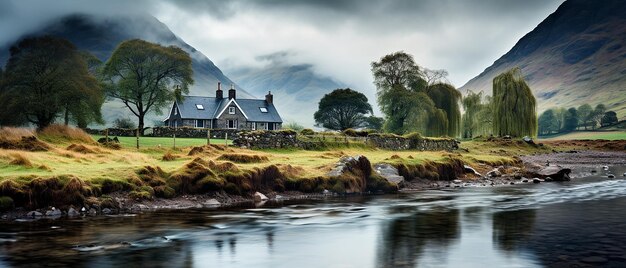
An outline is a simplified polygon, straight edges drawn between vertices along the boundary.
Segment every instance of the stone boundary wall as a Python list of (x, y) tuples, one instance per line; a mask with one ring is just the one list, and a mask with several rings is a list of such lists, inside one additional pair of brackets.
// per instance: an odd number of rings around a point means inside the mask
[(448, 151), (452, 151), (459, 148), (459, 142), (453, 139), (440, 139), (418, 138), (409, 138), (393, 135), (370, 135), (368, 138), (368, 143), (373, 146), (378, 148), (390, 150), (409, 150), (432, 151), (439, 151), (443, 150)]
[[(259, 149), (290, 148), (315, 149), (323, 148), (327, 145), (322, 141), (304, 141), (298, 140), (296, 132), (288, 130), (283, 130), (279, 131), (241, 131), (236, 139), (233, 140), (233, 145), (241, 147)], [(367, 140), (368, 144), (378, 148), (397, 151), (402, 150), (439, 151), (443, 150), (448, 151), (452, 151), (458, 149), (458, 142), (452, 139), (409, 138), (393, 135), (370, 135)]]
[(175, 132), (177, 137), (184, 138), (207, 138), (207, 131), (210, 131), (211, 138), (218, 139), (224, 139), (227, 133), (228, 135), (228, 139), (231, 140), (237, 138), (241, 130), (231, 129), (208, 129), (196, 128), (180, 127), (176, 128), (168, 127), (153, 127), (151, 136), (158, 137), (172, 137)]
[[(207, 138), (207, 131), (210, 131), (211, 138), (218, 139), (224, 139), (227, 133), (230, 140), (236, 138), (241, 130), (231, 129), (206, 129), (186, 127), (180, 127), (176, 128), (170, 127), (154, 127), (152, 128), (146, 128), (144, 136), (155, 137), (173, 137), (174, 133), (180, 138)], [(108, 128), (108, 135), (112, 137), (118, 136), (125, 137), (134, 137), (136, 134), (136, 129)], [(88, 134), (97, 135), (105, 135), (105, 129), (84, 129)]]
[(297, 132), (288, 130), (270, 131), (262, 131), (241, 131), (238, 136), (238, 137), (233, 140), (233, 145), (240, 147), (259, 149), (290, 148), (301, 147), (301, 142), (297, 138)]

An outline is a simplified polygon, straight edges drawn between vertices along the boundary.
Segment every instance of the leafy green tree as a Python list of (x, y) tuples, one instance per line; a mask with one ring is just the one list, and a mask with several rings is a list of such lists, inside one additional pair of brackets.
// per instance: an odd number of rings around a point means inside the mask
[[(166, 47), (138, 39), (121, 42), (104, 66), (102, 74), (106, 85), (107, 95), (112, 98), (119, 99), (138, 119), (138, 127), (143, 135), (144, 127), (144, 117), (149, 111), (154, 111), (158, 114), (175, 100), (177, 94), (189, 93), (188, 87), (194, 82), (192, 78), (193, 72), (191, 59), (188, 53), (175, 46)], [(174, 91), (175, 85), (179, 90)]]
[(318, 111), (314, 113), (314, 118), (317, 124), (325, 128), (335, 130), (344, 130), (350, 128), (358, 128), (365, 125), (365, 114), (372, 114), (372, 108), (368, 101), (367, 97), (361, 93), (348, 88), (344, 89), (336, 89), (330, 93), (326, 94), (320, 101)]
[(550, 134), (556, 132), (558, 132), (559, 129), (557, 119), (555, 113), (553, 109), (548, 109), (541, 114), (538, 119), (538, 123), (539, 133), (545, 135)]
[(594, 128), (598, 126), (596, 125), (601, 125), (601, 121), (604, 115), (607, 110), (605, 105), (603, 104), (598, 104), (594, 109), (594, 110), (591, 115), (591, 120), (595, 122), (593, 126)]
[(605, 126), (609, 126), (618, 123), (618, 120), (616, 112), (612, 111), (607, 111), (602, 118), (601, 122), (601, 126), (603, 127)]
[(452, 86), (443, 82), (448, 73), (444, 70), (435, 70), (421, 69), (415, 62), (412, 56), (401, 51), (384, 56), (377, 62), (372, 62), (372, 71), (377, 89), (378, 103), (385, 117), (384, 129), (389, 132), (400, 134), (411, 132), (418, 132), (428, 136), (458, 136), (461, 125), (461, 119), (460, 106), (461, 94)]
[(515, 68), (499, 75), (493, 79), (493, 107), (494, 111), (493, 124), (493, 133), (500, 136), (508, 135), (515, 136), (537, 136), (537, 130), (536, 100), (531, 90), (523, 79), (521, 72), (519, 68)]
[(577, 111), (577, 109), (572, 107), (568, 109), (565, 115), (563, 131), (565, 132), (569, 132), (573, 131), (577, 128), (579, 119)]
[(421, 72), (411, 55), (400, 51), (382, 57), (380, 61), (371, 63), (372, 71), (374, 78), (374, 83), (377, 88), (378, 103), (386, 118), (384, 128), (386, 131), (398, 134), (403, 134), (413, 127), (410, 122), (414, 123), (421, 118), (426, 111), (434, 107), (432, 101), (423, 103), (419, 100), (429, 100), (428, 96), (422, 90), (427, 87), (427, 83), (421, 76)]
[(33, 123), (39, 130), (53, 123), (59, 116), (65, 112), (66, 123), (71, 116), (82, 128), (92, 121), (103, 123), (100, 112), (104, 99), (104, 95), (100, 85), (93, 74), (89, 73), (87, 61), (84, 56), (86, 52), (81, 52), (70, 42), (61, 38), (49, 36), (44, 36), (24, 39), (10, 49), (10, 57), (6, 66), (3, 85), (0, 95), (0, 124), (21, 125), (27, 123)]
[(468, 94), (462, 100), (463, 108), (465, 112), (462, 117), (462, 138), (472, 138), (476, 132), (476, 115), (480, 109), (482, 98), (483, 91), (476, 93), (472, 91), (468, 91)]
[(366, 128), (379, 131), (382, 130), (385, 121), (382, 117), (378, 117), (371, 115), (373, 116), (366, 117), (365, 120), (365, 126)]
[(582, 104), (577, 110), (578, 115), (579, 119), (579, 127), (582, 126), (586, 131), (588, 126), (591, 126), (591, 117), (593, 110), (593, 108), (588, 104)]
[(450, 137), (457, 137), (460, 131), (461, 123), (460, 102), (462, 97), (461, 93), (452, 86), (448, 84), (441, 83), (437, 83), (428, 87), (427, 94), (435, 104), (435, 106), (443, 112), (443, 116), (440, 114), (436, 116), (443, 118), (435, 118), (438, 121), (447, 123), (444, 128), (444, 134)]
[(562, 132), (564, 128), (565, 117), (567, 113), (567, 109), (566, 109), (562, 107), (558, 107), (560, 108), (555, 108), (554, 110), (556, 122), (556, 132)]

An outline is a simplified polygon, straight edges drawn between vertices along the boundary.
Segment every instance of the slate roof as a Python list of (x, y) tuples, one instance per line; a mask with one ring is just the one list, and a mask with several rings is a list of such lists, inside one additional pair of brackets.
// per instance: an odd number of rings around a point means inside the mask
[[(215, 119), (219, 114), (228, 104), (230, 100), (228, 98), (218, 99), (214, 97), (188, 96), (183, 96), (183, 101), (176, 101), (177, 106), (178, 106), (181, 118), (186, 119)], [(283, 122), (275, 107), (273, 104), (269, 104), (263, 99), (235, 99), (235, 101), (251, 122)], [(195, 106), (199, 104), (203, 106), (205, 110), (200, 110)], [(264, 113), (259, 109), (262, 107), (266, 108), (268, 112)]]

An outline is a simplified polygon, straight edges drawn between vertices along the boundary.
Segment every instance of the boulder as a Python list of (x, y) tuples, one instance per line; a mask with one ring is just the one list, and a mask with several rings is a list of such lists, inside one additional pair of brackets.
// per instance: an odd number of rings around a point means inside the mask
[(526, 136), (521, 139), (528, 144), (535, 145), (535, 144), (534, 140), (530, 137), (528, 136)]
[(60, 217), (62, 214), (63, 213), (59, 210), (53, 207), (51, 210), (46, 211), (45, 216), (50, 217)]
[(75, 217), (80, 216), (80, 213), (72, 207), (70, 207), (67, 213), (68, 217)]
[(489, 177), (498, 177), (502, 176), (502, 172), (499, 171), (501, 170), (495, 169), (494, 169), (490, 171), (486, 174)]
[(259, 192), (255, 192), (254, 195), (254, 201), (256, 202), (260, 202), (269, 200), (269, 198), (263, 194)]
[(387, 163), (379, 163), (374, 165), (374, 168), (376, 172), (388, 181), (394, 183), (398, 185), (402, 184), (404, 181), (404, 177), (399, 175), (398, 169), (391, 165)]
[(104, 208), (103, 210), (102, 208), (102, 213), (105, 214), (111, 214), (112, 212), (112, 210), (108, 208)]
[(204, 206), (212, 207), (219, 206), (222, 204), (217, 200), (213, 198), (211, 199), (210, 199), (204, 202)]
[(471, 166), (465, 165), (464, 166), (464, 172), (467, 173), (471, 173), (478, 176), (482, 177), (482, 175), (473, 168)]
[(626, 177), (626, 173), (624, 173), (623, 176)]
[(36, 211), (31, 211), (27, 213), (27, 217), (36, 218), (42, 217), (44, 215), (40, 212)]
[(607, 175), (609, 179), (611, 179), (615, 178), (615, 175), (613, 174), (609, 174)]
[(524, 183), (528, 183), (530, 181), (526, 178), (523, 178), (521, 181)]
[(542, 181), (538, 178), (533, 178), (533, 183), (537, 183), (536, 184), (541, 182)]
[(546, 177), (544, 180), (547, 182), (551, 182), (554, 180), (550, 177)]
[(530, 165), (526, 165), (525, 168), (526, 175), (530, 177), (537, 177), (541, 179), (546, 179), (544, 178), (550, 177), (554, 181), (569, 181), (570, 179), (569, 174), (571, 173), (571, 169), (553, 165), (549, 166)]

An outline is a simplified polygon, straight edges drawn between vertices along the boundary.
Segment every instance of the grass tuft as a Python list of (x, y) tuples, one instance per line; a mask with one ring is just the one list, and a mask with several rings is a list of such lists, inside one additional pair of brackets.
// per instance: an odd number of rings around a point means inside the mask
[(223, 154), (219, 157), (216, 159), (220, 160), (231, 161), (237, 163), (257, 163), (266, 162), (270, 159), (266, 156), (253, 154), (231, 153), (226, 153), (228, 154)]
[(59, 124), (54, 124), (45, 128), (37, 133), (38, 137), (43, 140), (52, 143), (61, 143), (76, 142), (88, 144), (96, 144), (92, 137), (81, 129)]

